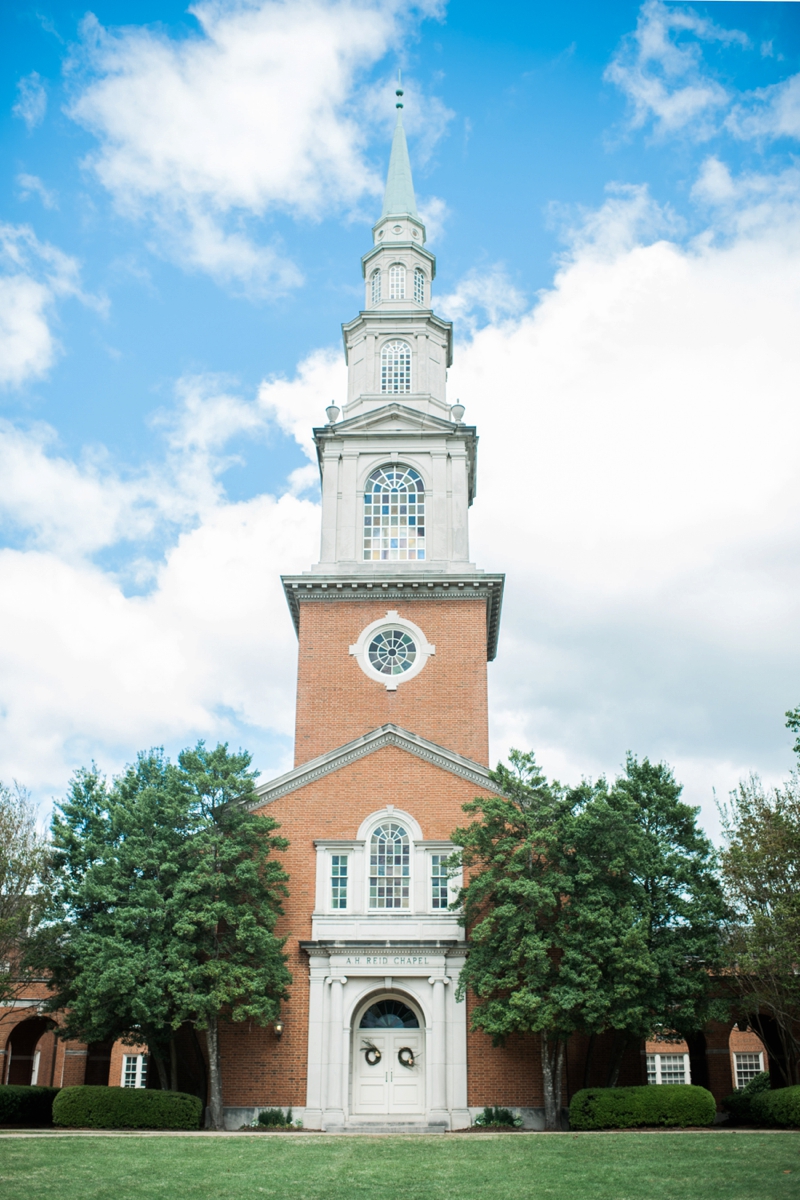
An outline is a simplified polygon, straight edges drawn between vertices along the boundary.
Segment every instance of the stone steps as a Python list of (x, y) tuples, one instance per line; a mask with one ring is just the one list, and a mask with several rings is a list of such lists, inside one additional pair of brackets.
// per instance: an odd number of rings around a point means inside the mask
[(430, 1124), (423, 1122), (376, 1122), (374, 1123), (353, 1123), (342, 1127), (326, 1129), (325, 1133), (372, 1134), (442, 1134), (448, 1131), (444, 1124)]

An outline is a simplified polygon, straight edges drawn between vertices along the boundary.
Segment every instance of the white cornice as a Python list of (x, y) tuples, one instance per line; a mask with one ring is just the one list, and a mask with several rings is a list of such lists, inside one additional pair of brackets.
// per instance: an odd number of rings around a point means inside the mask
[(361, 758), (387, 746), (396, 746), (493, 794), (501, 794), (489, 778), (488, 768), (422, 737), (407, 731), (393, 724), (386, 724), (332, 751), (317, 757), (270, 782), (256, 788), (259, 799), (248, 806), (252, 809), (258, 808), (340, 769)]

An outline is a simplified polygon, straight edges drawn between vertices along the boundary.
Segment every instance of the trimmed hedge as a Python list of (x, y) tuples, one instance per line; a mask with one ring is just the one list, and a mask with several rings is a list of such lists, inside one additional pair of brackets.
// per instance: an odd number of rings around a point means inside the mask
[(770, 1072), (761, 1072), (752, 1079), (742, 1088), (735, 1091), (723, 1099), (722, 1103), (724, 1107), (730, 1114), (734, 1122), (747, 1122), (753, 1120), (752, 1104), (756, 1096), (771, 1089)]
[(54, 1100), (59, 1091), (58, 1087), (51, 1087), (23, 1085), (0, 1085), (0, 1124), (25, 1125), (38, 1127), (51, 1126), (53, 1119), (52, 1113)]
[(705, 1088), (692, 1085), (668, 1084), (581, 1090), (575, 1094), (570, 1104), (570, 1130), (617, 1129), (654, 1126), (683, 1127), (713, 1125), (716, 1109), (714, 1098)]
[(770, 1091), (762, 1091), (754, 1096), (750, 1106), (752, 1118), (760, 1124), (784, 1127), (800, 1127), (800, 1086), (791, 1086)]
[(199, 1129), (203, 1110), (203, 1103), (197, 1096), (176, 1092), (103, 1086), (80, 1085), (62, 1088), (53, 1106), (53, 1121), (57, 1126), (77, 1128), (119, 1129)]

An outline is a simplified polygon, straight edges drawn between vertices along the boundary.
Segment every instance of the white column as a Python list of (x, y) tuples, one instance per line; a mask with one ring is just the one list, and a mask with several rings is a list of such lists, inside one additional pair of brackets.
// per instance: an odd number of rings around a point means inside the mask
[(343, 977), (330, 979), (331, 995), (328, 1046), (329, 1057), (328, 1066), (328, 1081), (326, 1107), (324, 1119), (326, 1127), (344, 1124), (344, 1115), (342, 1099), (343, 999), (343, 990), (347, 980)]
[(432, 976), (429, 980), (433, 988), (431, 1044), (428, 1051), (431, 1065), (431, 1098), (429, 1119), (433, 1122), (449, 1121), (446, 1092), (446, 1032), (445, 987), (447, 980), (440, 976)]

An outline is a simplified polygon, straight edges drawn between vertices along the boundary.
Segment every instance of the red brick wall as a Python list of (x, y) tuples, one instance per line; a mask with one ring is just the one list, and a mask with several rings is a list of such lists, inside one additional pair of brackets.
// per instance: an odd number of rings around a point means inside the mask
[[(294, 979), (290, 1000), (283, 1010), (285, 1029), (279, 1040), (271, 1028), (264, 1030), (246, 1023), (222, 1030), (224, 1102), (229, 1105), (273, 1104), (303, 1106), (306, 1098), (309, 960), (298, 944), (311, 938), (311, 915), (315, 904), (316, 858), (314, 839), (354, 838), (363, 819), (390, 801), (419, 821), (425, 839), (446, 839), (465, 818), (461, 805), (481, 792), (473, 784), (391, 745), (379, 750), (266, 806), (263, 811), (277, 820), (291, 844), (282, 859), (290, 876), (290, 894), (280, 928), (290, 934), (287, 950)], [(498, 1052), (482, 1050), (476, 1042), (474, 1054), (492, 1056)]]
[[(486, 640), (486, 604), (484, 600), (414, 599), (401, 601), (304, 602), (300, 606), (295, 762), (297, 766), (390, 722), (484, 764), (488, 764), (488, 730)], [(384, 685), (368, 678), (348, 650), (368, 624), (385, 616), (390, 609), (419, 626), (437, 650), (418, 675), (389, 693)]]

